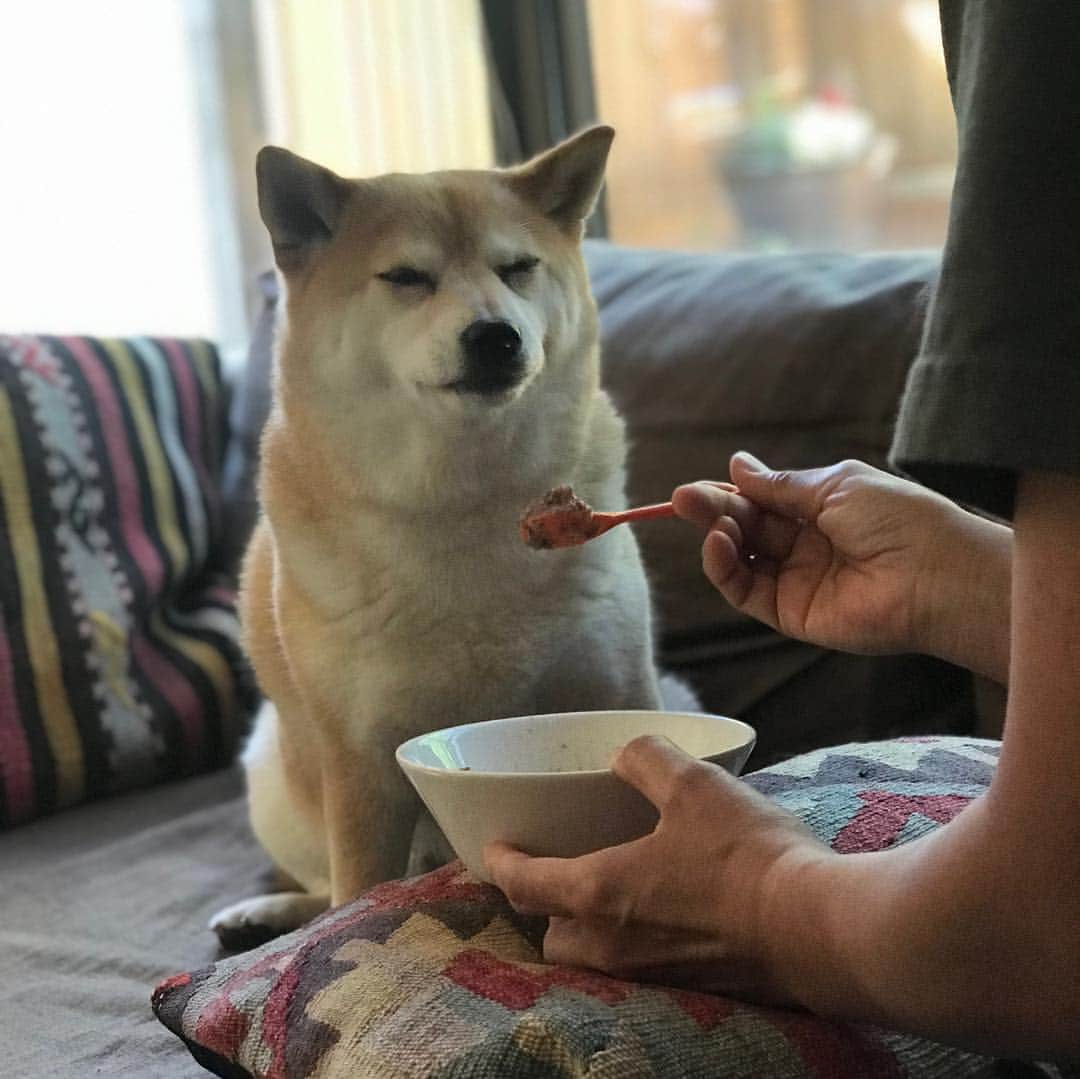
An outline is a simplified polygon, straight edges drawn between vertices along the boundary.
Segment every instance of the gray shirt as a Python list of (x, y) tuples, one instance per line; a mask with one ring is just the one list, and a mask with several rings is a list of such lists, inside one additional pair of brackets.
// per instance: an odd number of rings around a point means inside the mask
[(1028, 469), (1080, 474), (1080, 0), (940, 0), (947, 68), (958, 124), (959, 154), (942, 268), (928, 314), (920, 353), (910, 372), (892, 448), (895, 466), (955, 499), (1011, 517), (1018, 474)]

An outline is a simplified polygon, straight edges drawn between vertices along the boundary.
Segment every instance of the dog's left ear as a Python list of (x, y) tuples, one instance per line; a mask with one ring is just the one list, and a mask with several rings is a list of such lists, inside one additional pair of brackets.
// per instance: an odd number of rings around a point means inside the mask
[(508, 173), (510, 185), (520, 194), (537, 205), (548, 216), (566, 229), (579, 229), (594, 209), (603, 181), (605, 165), (615, 132), (610, 126), (601, 125), (589, 128), (567, 139)]
[(271, 238), (276, 262), (284, 272), (299, 269), (313, 250), (328, 243), (333, 237), (341, 210), (349, 195), (349, 183), (330, 170), (279, 147), (267, 146), (258, 151), (256, 169), (259, 211)]

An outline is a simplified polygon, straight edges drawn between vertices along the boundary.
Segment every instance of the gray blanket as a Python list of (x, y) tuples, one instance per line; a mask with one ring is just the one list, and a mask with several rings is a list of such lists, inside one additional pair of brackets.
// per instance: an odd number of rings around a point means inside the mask
[(149, 996), (155, 985), (168, 975), (204, 965), (220, 953), (205, 923), (215, 908), (266, 888), (268, 864), (248, 831), (240, 774), (231, 770), (81, 807), (0, 835), (0, 1029), (3, 1033), (1, 1075), (10, 1076), (166, 1078), (206, 1076), (182, 1044), (159, 1024), (150, 1011)]

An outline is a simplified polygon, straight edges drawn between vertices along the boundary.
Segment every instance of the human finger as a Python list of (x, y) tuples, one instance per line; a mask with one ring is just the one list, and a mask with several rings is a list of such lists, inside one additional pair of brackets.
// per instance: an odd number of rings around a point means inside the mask
[(677, 515), (707, 529), (718, 516), (732, 516), (740, 501), (740, 516), (745, 516), (745, 511), (752, 509), (751, 504), (741, 497), (732, 485), (706, 480), (681, 485), (672, 492), (671, 501)]
[(612, 762), (612, 770), (623, 780), (633, 786), (661, 812), (666, 808), (675, 792), (693, 770), (700, 767), (700, 763), (664, 736), (646, 735), (632, 740), (618, 752)]
[(733, 521), (731, 527), (725, 524), (733, 519), (721, 518), (705, 538), (702, 548), (703, 569), (711, 583), (727, 598), (729, 591), (740, 593), (749, 588), (751, 571), (748, 560), (741, 557), (741, 531)]
[(735, 608), (774, 628), (779, 628), (776, 606), (776, 587), (777, 564), (764, 556), (741, 557), (730, 536), (721, 531), (712, 531), (706, 536), (702, 550), (702, 564), (704, 573), (715, 589)]
[(568, 919), (556, 917), (550, 920), (543, 944), (544, 957), (549, 963), (595, 969), (612, 976), (674, 985), (689, 981), (703, 988), (703, 966), (710, 970), (723, 944), (713, 933), (706, 934), (682, 925), (647, 922), (618, 923), (611, 920)]
[(744, 549), (744, 540), (743, 531), (736, 519), (730, 516), (723, 516), (716, 519), (710, 527), (710, 531), (721, 532), (731, 540), (733, 546), (738, 553)]
[(569, 900), (580, 873), (574, 869), (577, 859), (564, 859), (532, 857), (505, 842), (497, 841), (486, 845), (483, 852), (485, 864), (493, 881), (518, 911), (525, 914), (571, 917), (574, 913)]
[(723, 528), (747, 554), (761, 555), (778, 562), (787, 557), (798, 533), (801, 522), (765, 510), (743, 495), (719, 488), (709, 481), (699, 481), (679, 488), (673, 494), (672, 501), (678, 515), (710, 529), (720, 528), (724, 517), (733, 520), (739, 527), (739, 536), (733, 535), (728, 528)]

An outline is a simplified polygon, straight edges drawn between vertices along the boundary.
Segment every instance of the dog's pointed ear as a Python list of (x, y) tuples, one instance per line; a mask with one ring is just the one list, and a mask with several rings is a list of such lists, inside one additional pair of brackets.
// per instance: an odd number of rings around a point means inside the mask
[(265, 146), (259, 152), (256, 159), (258, 202), (261, 217), (270, 234), (276, 262), (283, 271), (293, 270), (302, 265), (310, 251), (331, 239), (337, 226), (341, 210), (349, 194), (348, 182), (327, 169), (279, 147)]
[(578, 230), (593, 211), (603, 182), (605, 165), (615, 132), (610, 126), (598, 125), (587, 129), (569, 138), (510, 172), (510, 184), (517, 192), (538, 206), (548, 216), (565, 228)]

